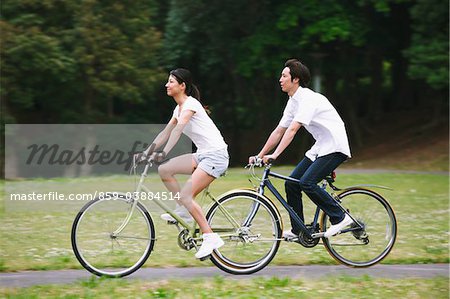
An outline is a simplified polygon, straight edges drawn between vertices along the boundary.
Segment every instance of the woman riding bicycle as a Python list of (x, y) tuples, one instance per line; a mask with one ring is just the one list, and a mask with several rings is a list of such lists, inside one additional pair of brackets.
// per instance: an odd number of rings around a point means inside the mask
[[(296, 59), (291, 59), (286, 62), (279, 81), (282, 91), (288, 94), (289, 98), (282, 117), (278, 125), (271, 134), (257, 157), (262, 158), (266, 164), (269, 160), (275, 160), (286, 148), (290, 144), (298, 130), (303, 126), (313, 136), (316, 141), (312, 148), (306, 152), (305, 156), (289, 176), (300, 180), (299, 184), (286, 181), (285, 187), (288, 202), (303, 221), (304, 221), (301, 191), (305, 192), (330, 218), (331, 225), (324, 236), (328, 238), (338, 233), (345, 227), (351, 224), (353, 220), (341, 210), (328, 193), (316, 184), (325, 177), (351, 156), (349, 145), (344, 123), (335, 109), (326, 97), (307, 88), (310, 78), (310, 74), (308, 68)], [(292, 229), (282, 233), (285, 238), (293, 238), (298, 236), (300, 229), (291, 218)], [(249, 163), (255, 162), (255, 157), (249, 157)], [(277, 147), (271, 155), (266, 154), (276, 146)]]
[[(177, 105), (174, 110), (172, 117), (163, 131), (156, 137), (151, 146), (144, 151), (139, 158), (145, 157), (157, 161), (162, 161), (178, 141), (182, 133), (188, 136), (197, 148), (196, 153), (183, 155), (170, 159), (159, 166), (158, 171), (163, 183), (172, 194), (180, 194), (180, 199), (174, 212), (186, 221), (192, 221), (192, 216), (198, 224), (203, 234), (203, 242), (195, 256), (200, 259), (209, 255), (224, 244), (223, 240), (217, 234), (213, 233), (199, 205), (193, 199), (212, 182), (226, 171), (229, 163), (229, 157), (226, 144), (221, 134), (200, 102), (200, 94), (193, 82), (190, 70), (179, 68), (171, 71), (166, 86), (167, 94), (173, 98)], [(176, 174), (192, 174), (182, 189), (175, 177)], [(175, 221), (169, 214), (162, 214), (161, 218), (168, 221)], [(156, 151), (165, 145), (162, 151)]]

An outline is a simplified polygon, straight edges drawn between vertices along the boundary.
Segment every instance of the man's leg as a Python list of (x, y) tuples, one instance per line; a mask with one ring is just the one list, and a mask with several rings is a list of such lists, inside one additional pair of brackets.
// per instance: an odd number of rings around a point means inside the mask
[[(302, 200), (301, 189), (300, 184), (288, 181), (286, 181), (285, 184), (286, 195), (288, 204), (290, 205), (302, 220), (304, 220)], [(312, 163), (312, 162), (309, 158), (305, 157), (296, 167), (290, 175), (291, 178), (300, 179)], [(291, 216), (290, 218), (292, 229), (292, 233), (298, 235), (301, 229), (295, 222)]]
[(345, 155), (340, 153), (333, 153), (316, 159), (306, 171), (300, 180), (300, 187), (316, 205), (318, 205), (330, 218), (330, 223), (335, 224), (340, 222), (344, 219), (344, 214), (343, 212), (333, 199), (330, 194), (317, 185), (320, 181), (333, 171), (343, 162), (348, 158)]

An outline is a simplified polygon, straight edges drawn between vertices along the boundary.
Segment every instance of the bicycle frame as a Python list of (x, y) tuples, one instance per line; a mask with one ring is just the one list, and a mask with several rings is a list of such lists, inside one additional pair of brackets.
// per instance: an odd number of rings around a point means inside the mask
[[(309, 230), (306, 226), (304, 222), (287, 202), (272, 183), (268, 177), (273, 177), (287, 181), (295, 183), (299, 183), (300, 181), (291, 177), (286, 176), (270, 171), (270, 164), (265, 167), (259, 186), (258, 191), (259, 195), (264, 195), (264, 190), (266, 186), (271, 193), (272, 193), (288, 212), (291, 217), (300, 227), (302, 231), (307, 237), (312, 238), (318, 238), (323, 237), (323, 233), (317, 233), (311, 234)], [(316, 226), (319, 220), (320, 208), (316, 206), (313, 222), (313, 227), (317, 227)], [(362, 228), (359, 222), (350, 215), (349, 215), (357, 225), (357, 227), (343, 230), (342, 233)], [(338, 201), (336, 201), (341, 210), (345, 213), (348, 214), (346, 210), (342, 207)], [(326, 187), (325, 183), (322, 188)]]
[[(162, 200), (157, 200), (153, 202), (155, 202), (159, 207), (170, 215), (183, 227), (189, 231), (190, 237), (195, 238), (198, 231), (197, 225), (198, 226), (196, 221), (193, 221), (192, 226), (175, 213), (171, 208), (167, 206)], [(133, 201), (130, 211), (129, 211), (127, 216), (122, 223), (112, 234), (112, 236), (118, 236), (127, 225), (131, 218), (133, 214), (138, 201), (139, 201), (139, 196), (137, 196), (129, 199)], [(144, 185), (145, 178), (147, 177), (149, 168), (153, 165), (149, 162), (145, 164), (144, 170), (141, 172), (140, 178), (135, 191), (135, 194), (139, 194), (143, 191), (148, 193), (152, 192)], [(202, 198), (209, 197), (212, 201), (216, 201), (209, 191), (209, 188), (206, 188), (203, 193)], [(137, 166), (133, 166), (135, 172), (136, 167)]]

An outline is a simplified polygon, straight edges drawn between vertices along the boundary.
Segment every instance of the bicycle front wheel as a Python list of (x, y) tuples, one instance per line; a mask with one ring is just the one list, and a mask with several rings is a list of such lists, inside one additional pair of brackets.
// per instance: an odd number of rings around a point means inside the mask
[[(323, 238), (324, 245), (328, 252), (339, 262), (348, 266), (355, 267), (366, 267), (374, 265), (384, 259), (389, 253), (393, 247), (396, 239), (397, 231), (397, 225), (394, 212), (388, 202), (380, 195), (370, 190), (358, 188), (345, 191), (339, 195), (341, 204), (352, 217), (358, 221), (362, 228), (357, 230), (357, 224), (352, 224), (349, 230), (344, 230), (342, 233), (330, 238)], [(325, 231), (331, 224), (327, 215), (324, 213), (321, 223), (322, 231)]]
[(219, 268), (226, 272), (234, 274), (250, 274), (258, 271), (265, 267), (274, 257), (278, 249), (282, 232), (280, 216), (275, 206), (268, 200), (262, 196), (252, 191), (242, 190), (224, 196), (216, 201), (207, 213), (206, 217), (213, 231), (219, 234), (226, 244), (214, 251), (211, 257), (212, 262)]
[(141, 204), (137, 203), (129, 221), (123, 230), (116, 235), (115, 232), (122, 224), (129, 214), (132, 207), (133, 200), (128, 200), (123, 196), (117, 196), (100, 199), (98, 198), (87, 204), (82, 208), (75, 218), (72, 228), (71, 238), (73, 250), (78, 260), (85, 269), (98, 276), (121, 277), (131, 274), (142, 266), (149, 256), (153, 248), (155, 234), (153, 221), (145, 207)]

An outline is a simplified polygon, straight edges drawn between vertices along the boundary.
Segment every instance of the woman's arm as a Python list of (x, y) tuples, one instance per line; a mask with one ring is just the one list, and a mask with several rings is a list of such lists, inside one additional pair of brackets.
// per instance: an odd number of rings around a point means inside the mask
[(176, 126), (177, 122), (176, 118), (172, 117), (168, 123), (165, 127), (157, 136), (153, 141), (151, 145), (144, 151), (145, 156), (151, 155), (152, 153), (158, 149), (167, 142), (172, 131)]
[(166, 144), (163, 150), (163, 155), (166, 156), (175, 145), (178, 141), (182, 133), (184, 128), (190, 120), (192, 116), (193, 116), (195, 112), (191, 110), (184, 110), (181, 114), (178, 120), (178, 124), (174, 125), (170, 133), (170, 135)]

